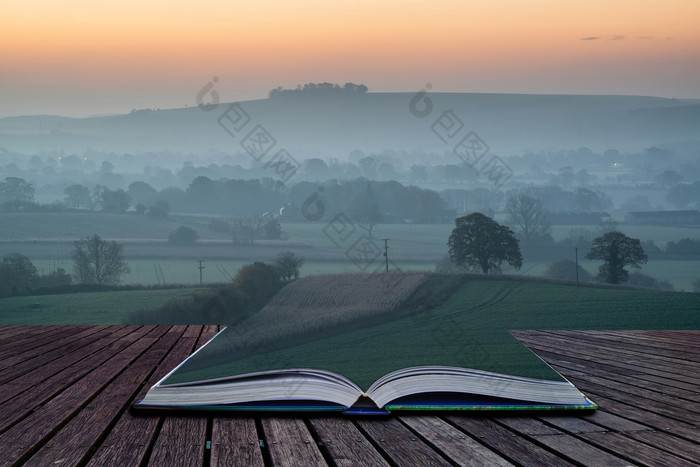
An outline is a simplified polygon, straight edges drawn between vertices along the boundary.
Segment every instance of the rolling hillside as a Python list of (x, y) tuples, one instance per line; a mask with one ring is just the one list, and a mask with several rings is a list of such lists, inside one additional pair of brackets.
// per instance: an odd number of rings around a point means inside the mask
[[(429, 93), (434, 108), (428, 117), (418, 118), (408, 110), (413, 93), (368, 93), (356, 96), (295, 96), (241, 102), (241, 108), (250, 116), (250, 123), (244, 129), (246, 133), (258, 124), (267, 129), (279, 145), (298, 157), (345, 157), (352, 150), (375, 151), (394, 150), (443, 152), (452, 148), (431, 131), (431, 126), (443, 112), (450, 110), (464, 123), (464, 128), (478, 133), (494, 153), (502, 155), (529, 150), (588, 147), (600, 150), (611, 148), (637, 150), (656, 144), (677, 141), (698, 141), (697, 130), (700, 125), (700, 106), (697, 101), (635, 96), (544, 95), (445, 93)], [(69, 118), (50, 116), (11, 117), (0, 119), (0, 146), (9, 150), (29, 153), (45, 150), (60, 150), (79, 153), (87, 148), (106, 151), (138, 153), (163, 150), (200, 154), (210, 151), (244, 152), (240, 145), (242, 134), (235, 138), (225, 131), (217, 122), (229, 105), (221, 103), (217, 109), (207, 112), (195, 107), (165, 110), (144, 110), (125, 115), (84, 118)]]

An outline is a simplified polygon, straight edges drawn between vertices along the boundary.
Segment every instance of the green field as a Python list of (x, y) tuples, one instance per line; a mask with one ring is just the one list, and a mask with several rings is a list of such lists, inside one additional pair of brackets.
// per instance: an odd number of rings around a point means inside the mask
[(83, 324), (123, 324), (130, 313), (136, 310), (153, 308), (171, 299), (189, 298), (196, 289), (177, 288), (173, 289), (118, 291), (62, 294), (0, 298), (0, 325), (11, 325), (18, 324), (22, 325)]
[(525, 376), (544, 377), (537, 374), (538, 366), (532, 362), (533, 356), (506, 331), (518, 329), (697, 329), (700, 325), (700, 294), (578, 287), (540, 282), (509, 280), (476, 280), (468, 281), (441, 306), (431, 309), (378, 316), (376, 320), (364, 319), (360, 327), (333, 326), (329, 324), (324, 331), (308, 338), (276, 339), (268, 343), (263, 337), (266, 328), (259, 330), (261, 337), (259, 345), (239, 347), (236, 338), (236, 327), (232, 328), (219, 359), (207, 358), (203, 369), (192, 364), (190, 377), (208, 377), (284, 368), (302, 361), (301, 367), (327, 369), (340, 372), (365, 388), (380, 375), (405, 367), (437, 364), (454, 365)]
[[(241, 266), (256, 261), (271, 262), (280, 251), (290, 250), (305, 258), (302, 275), (344, 272), (359, 272), (382, 267), (383, 238), (388, 238), (389, 256), (394, 266), (404, 270), (433, 270), (435, 261), (447, 254), (447, 241), (453, 224), (378, 224), (373, 231), (376, 259), (368, 269), (350, 259), (353, 246), (367, 232), (354, 224), (342, 226), (332, 222), (282, 222), (282, 228), (287, 241), (258, 242), (254, 245), (233, 245), (225, 235), (207, 229), (208, 218), (177, 216), (162, 220), (132, 214), (76, 213), (0, 213), (0, 257), (15, 251), (28, 256), (42, 275), (60, 268), (72, 273), (72, 240), (94, 233), (123, 243), (125, 256), (132, 272), (122, 277), (122, 284), (153, 285), (178, 284), (199, 285), (198, 259), (204, 261), (203, 280), (206, 284), (229, 281)], [(683, 261), (651, 260), (640, 271), (656, 278), (670, 281), (677, 290), (692, 291), (692, 282), (700, 277), (700, 260)], [(700, 227), (639, 226), (620, 224), (617, 228), (624, 233), (644, 241), (653, 239), (661, 248), (669, 241), (685, 238), (700, 238)], [(175, 247), (166, 242), (167, 235), (181, 225), (191, 226), (199, 232), (201, 240), (192, 247)], [(525, 254), (523, 268), (518, 273), (504, 268), (504, 272), (527, 275), (541, 275), (551, 260), (534, 259)], [(581, 227), (595, 233), (597, 226), (556, 225), (552, 227), (552, 236), (558, 240), (565, 238), (570, 230)], [(574, 259), (573, 247), (551, 247), (544, 250), (553, 257)], [(579, 258), (579, 264), (593, 274), (597, 272), (598, 263)]]

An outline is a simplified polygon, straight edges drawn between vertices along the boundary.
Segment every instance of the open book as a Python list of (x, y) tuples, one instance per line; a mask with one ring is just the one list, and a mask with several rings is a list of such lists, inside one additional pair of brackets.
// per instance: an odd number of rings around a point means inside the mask
[(330, 328), (307, 335), (303, 333), (290, 336), (266, 335), (265, 330), (241, 325), (226, 328), (152, 387), (135, 408), (163, 408), (241, 410), (246, 411), (337, 411), (362, 414), (385, 413), (396, 410), (501, 410), (594, 409), (598, 407), (552, 368), (509, 334), (496, 326), (492, 329), (468, 330), (468, 316), (447, 310), (420, 316), (405, 316), (368, 322), (343, 329)]

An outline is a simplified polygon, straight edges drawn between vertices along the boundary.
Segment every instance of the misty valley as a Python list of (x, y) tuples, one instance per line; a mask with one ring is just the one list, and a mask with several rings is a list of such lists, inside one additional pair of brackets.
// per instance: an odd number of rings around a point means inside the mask
[[(318, 88), (313, 91), (277, 89), (265, 100), (183, 109), (134, 111), (129, 115), (75, 119), (42, 116), (0, 118), (0, 308), (31, 309), (37, 295), (119, 289), (215, 287), (233, 282), (245, 266), (274, 263), (281, 255), (291, 254), (300, 260), (298, 275), (431, 271), (448, 274), (483, 272), (472, 265), (459, 264), (447, 248), (457, 218), (479, 212), (511, 230), (523, 255), (520, 265), (499, 264), (489, 274), (537, 277), (547, 280), (674, 291), (700, 291), (700, 146), (695, 129), (700, 121), (700, 106), (695, 101), (617, 96), (553, 96), (420, 93), (367, 93), (365, 88)], [(619, 279), (605, 280), (605, 257), (587, 258), (597, 239), (612, 231), (637, 241), (645, 256)], [(113, 275), (89, 272), (88, 250), (78, 251), (77, 243), (96, 238), (95, 248), (115, 248), (121, 261)]]

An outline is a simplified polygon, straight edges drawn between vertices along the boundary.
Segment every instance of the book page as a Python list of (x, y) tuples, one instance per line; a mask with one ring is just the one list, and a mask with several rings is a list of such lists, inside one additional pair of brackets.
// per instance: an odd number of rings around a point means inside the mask
[(517, 340), (505, 331), (502, 323), (495, 323), (492, 328), (474, 329), (470, 327), (469, 311), (451, 307), (449, 301), (444, 307), (418, 312), (394, 312), (391, 316), (383, 315), (337, 326), (329, 325), (309, 333), (299, 332), (287, 336), (269, 335), (264, 325), (253, 326), (245, 322), (227, 328), (199, 353), (189, 360), (165, 380), (164, 384), (179, 383), (287, 368), (310, 368), (327, 370), (346, 376), (364, 389), (385, 374), (406, 367), (429, 365), (455, 366), (526, 377), (558, 381), (563, 381), (562, 377)]

